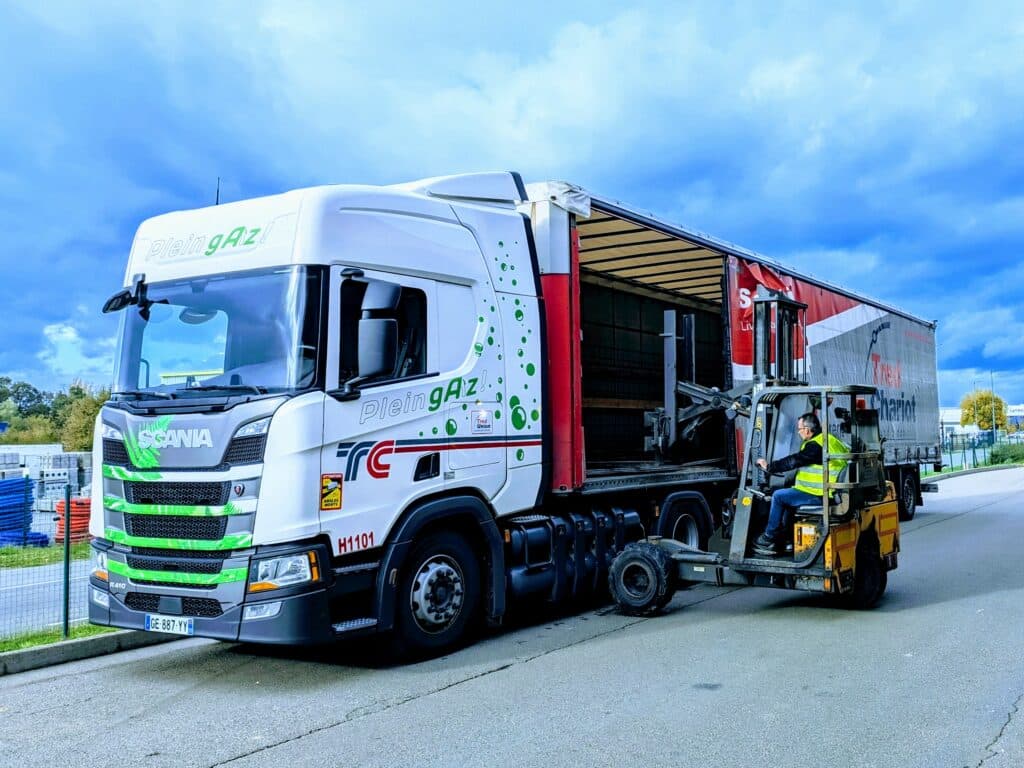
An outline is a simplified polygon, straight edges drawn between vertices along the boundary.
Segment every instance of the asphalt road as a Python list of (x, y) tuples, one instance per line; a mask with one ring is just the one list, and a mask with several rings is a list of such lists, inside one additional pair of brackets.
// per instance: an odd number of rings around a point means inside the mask
[(901, 562), (882, 604), (868, 614), (842, 610), (818, 597), (778, 590), (699, 588), (679, 593), (664, 616), (639, 621), (601, 610), (505, 631), (449, 657), (410, 666), (388, 667), (374, 661), (371, 649), (343, 646), (318, 656), (191, 640), (0, 678), (0, 765), (147, 766), (632, 766), (709, 766), (1016, 768), (1024, 764), (1024, 512), (1024, 468), (946, 480), (903, 531)]

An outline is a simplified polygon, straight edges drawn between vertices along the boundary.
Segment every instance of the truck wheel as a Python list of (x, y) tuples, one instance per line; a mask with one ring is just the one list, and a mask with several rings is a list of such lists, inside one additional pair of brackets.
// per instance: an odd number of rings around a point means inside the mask
[(916, 511), (916, 504), (917, 490), (914, 476), (910, 473), (903, 473), (901, 483), (898, 502), (899, 520), (904, 521), (908, 521), (914, 518)]
[(676, 575), (671, 561), (667, 553), (657, 546), (648, 542), (638, 542), (626, 546), (613, 562), (609, 571), (609, 589), (619, 609), (627, 615), (639, 616), (657, 613), (670, 601), (676, 590)]
[(876, 546), (858, 546), (856, 560), (854, 587), (853, 591), (845, 597), (848, 607), (859, 610), (866, 610), (875, 607), (887, 588), (887, 574)]
[(427, 535), (414, 547), (407, 561), (408, 565), (401, 580), (397, 597), (393, 649), (397, 655), (419, 657), (440, 654), (455, 647), (464, 638), (478, 611), (480, 600), (480, 566), (477, 556), (465, 538), (453, 531)]
[(658, 521), (657, 534), (701, 550), (706, 550), (711, 533), (711, 520), (706, 520), (702, 510), (695, 510), (692, 505), (676, 504), (664, 515)]

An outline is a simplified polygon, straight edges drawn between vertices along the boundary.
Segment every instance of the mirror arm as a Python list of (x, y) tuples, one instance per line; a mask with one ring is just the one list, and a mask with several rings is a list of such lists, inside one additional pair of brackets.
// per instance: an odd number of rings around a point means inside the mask
[(328, 390), (326, 394), (339, 402), (343, 402), (356, 400), (361, 397), (361, 391), (357, 386), (365, 381), (370, 377), (355, 377), (348, 380), (339, 388)]

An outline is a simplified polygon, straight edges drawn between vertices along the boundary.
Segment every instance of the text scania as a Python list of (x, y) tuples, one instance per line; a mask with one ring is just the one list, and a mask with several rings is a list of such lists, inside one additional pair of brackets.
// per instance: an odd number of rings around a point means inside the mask
[(161, 431), (140, 430), (137, 439), (140, 448), (192, 448), (213, 447), (211, 431), (207, 428), (187, 428), (183, 429), (169, 429)]

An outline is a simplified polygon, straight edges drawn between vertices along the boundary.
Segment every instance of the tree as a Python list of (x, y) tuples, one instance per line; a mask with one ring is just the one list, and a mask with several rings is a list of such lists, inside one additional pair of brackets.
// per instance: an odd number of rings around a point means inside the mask
[(66, 451), (88, 451), (92, 448), (95, 419), (103, 403), (109, 399), (110, 391), (106, 389), (101, 389), (94, 392), (85, 385), (78, 382), (69, 389), (79, 391), (63, 411), (63, 421), (60, 430), (61, 441)]
[(966, 393), (961, 401), (961, 425), (975, 424), (982, 430), (992, 430), (993, 398), (997, 429), (1005, 429), (1007, 425), (1005, 401), (990, 390), (978, 390)]
[(57, 433), (51, 420), (45, 416), (36, 414), (28, 416), (20, 416), (13, 418), (7, 431), (0, 436), (0, 444), (43, 444), (57, 442)]

